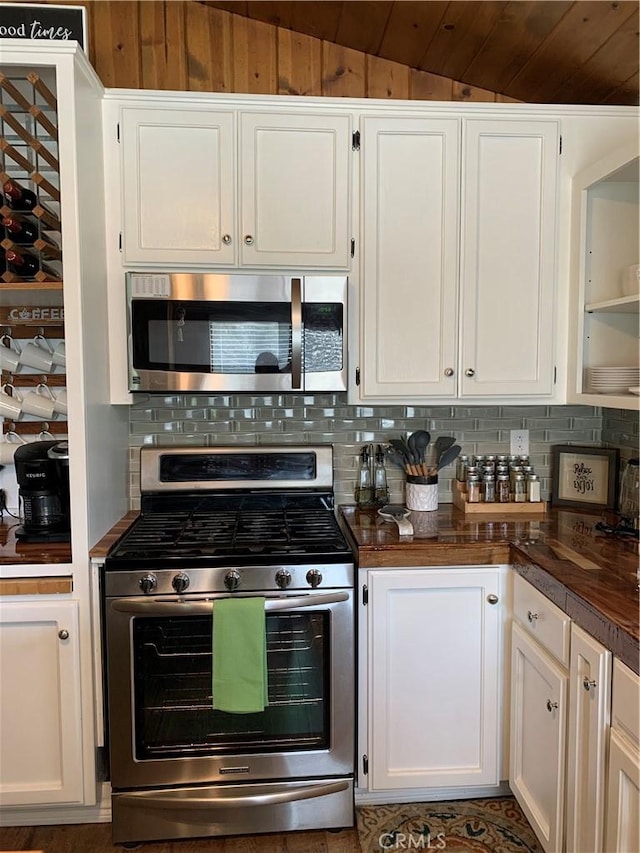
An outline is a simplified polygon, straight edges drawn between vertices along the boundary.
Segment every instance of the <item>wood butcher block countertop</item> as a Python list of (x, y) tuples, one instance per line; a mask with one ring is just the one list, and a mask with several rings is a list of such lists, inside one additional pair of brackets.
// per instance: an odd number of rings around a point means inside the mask
[(362, 510), (354, 506), (342, 506), (339, 512), (341, 523), (350, 539), (360, 568), (508, 564), (555, 603), (577, 623), (636, 672), (640, 672), (640, 629), (638, 579), (638, 541), (632, 538), (607, 536), (594, 527), (603, 516), (572, 510), (554, 509), (541, 516), (467, 515), (452, 505), (443, 504), (434, 512), (410, 513), (415, 532), (412, 537), (399, 537), (396, 523), (383, 520), (374, 510)]

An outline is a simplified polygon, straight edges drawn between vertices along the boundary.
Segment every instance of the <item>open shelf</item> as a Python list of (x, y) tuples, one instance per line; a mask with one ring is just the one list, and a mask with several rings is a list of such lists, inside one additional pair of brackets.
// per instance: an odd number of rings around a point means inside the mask
[(640, 294), (632, 296), (628, 296), (589, 303), (585, 305), (585, 311), (591, 313), (595, 312), (617, 314), (615, 313), (636, 314), (640, 313)]

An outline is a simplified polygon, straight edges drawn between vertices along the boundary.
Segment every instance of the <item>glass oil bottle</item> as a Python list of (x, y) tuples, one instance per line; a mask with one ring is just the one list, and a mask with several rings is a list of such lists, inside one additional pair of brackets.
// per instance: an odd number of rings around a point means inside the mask
[(370, 507), (374, 505), (374, 493), (371, 462), (371, 449), (369, 445), (364, 445), (360, 452), (360, 463), (356, 483), (354, 496), (356, 502), (359, 507)]
[(389, 503), (389, 492), (384, 457), (384, 452), (381, 445), (377, 445), (375, 455), (374, 478), (373, 489), (374, 487), (374, 502), (376, 506), (380, 507)]

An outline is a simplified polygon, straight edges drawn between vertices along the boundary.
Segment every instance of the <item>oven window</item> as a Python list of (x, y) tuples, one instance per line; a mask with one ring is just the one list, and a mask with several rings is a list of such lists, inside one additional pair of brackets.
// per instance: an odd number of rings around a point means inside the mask
[(330, 667), (329, 650), (330, 610), (299, 613), (268, 613), (266, 617), (268, 684), (269, 705), (264, 712), (253, 714), (232, 714), (212, 709), (212, 617), (135, 618), (133, 627), (135, 704), (135, 753), (138, 760), (160, 758), (240, 753), (322, 749), (329, 747)]

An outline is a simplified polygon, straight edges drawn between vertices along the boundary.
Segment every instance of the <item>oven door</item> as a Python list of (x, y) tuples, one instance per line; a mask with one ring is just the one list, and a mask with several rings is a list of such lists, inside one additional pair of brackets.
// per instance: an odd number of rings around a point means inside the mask
[(354, 747), (354, 661), (353, 590), (339, 590), (266, 597), (267, 658), (269, 701), (264, 713), (234, 714), (212, 710), (212, 633), (216, 596), (182, 596), (115, 598), (106, 601), (106, 639), (108, 680), (111, 783), (114, 789), (176, 784), (352, 775)]

